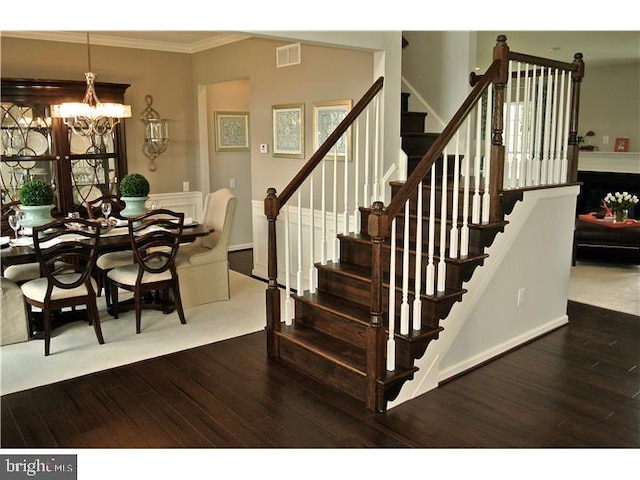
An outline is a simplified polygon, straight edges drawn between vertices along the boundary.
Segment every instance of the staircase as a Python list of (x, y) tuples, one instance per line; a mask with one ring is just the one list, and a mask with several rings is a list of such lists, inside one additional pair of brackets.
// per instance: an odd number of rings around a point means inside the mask
[[(385, 411), (388, 403), (396, 398), (405, 383), (412, 380), (417, 372), (416, 361), (424, 355), (430, 343), (438, 339), (456, 302), (464, 301), (465, 284), (480, 270), (488, 256), (486, 250), (507, 225), (505, 217), (522, 197), (522, 189), (504, 190), (502, 186), (505, 158), (504, 149), (493, 142), (502, 136), (502, 126), (490, 110), (482, 107), (483, 94), (486, 106), (492, 104), (491, 88), (494, 83), (506, 84), (506, 70), (499, 65), (509, 57), (509, 51), (501, 37), (493, 54), (498, 58), (476, 85), (442, 134), (425, 133), (425, 113), (408, 112), (406, 94), (402, 96), (402, 145), (409, 158), (409, 175), (406, 181), (390, 181), (391, 199), (386, 206), (380, 200), (357, 208), (355, 229), (350, 230), (346, 181), (348, 165), (345, 165), (345, 227), (339, 232), (335, 190), (344, 191), (334, 184), (334, 216), (337, 242), (333, 258), (312, 261), (310, 278), (317, 274), (317, 282), (307, 289), (302, 286), (302, 194), (298, 194), (297, 216), (299, 225), (297, 236), (290, 248), (289, 206), (285, 216), (285, 295), (290, 295), (294, 307), (281, 318), (276, 239), (278, 215), (296, 192), (302, 191), (304, 182), (321, 165), (333, 145), (344, 135), (382, 88), (382, 78), (375, 83), (279, 196), (270, 188), (265, 203), (269, 240), (269, 286), (267, 290), (267, 349), (270, 357), (362, 402), (370, 410)], [(577, 144), (557, 142), (570, 158), (567, 177), (557, 183), (563, 184), (573, 177), (577, 158)], [(289, 286), (291, 250), (296, 250), (299, 263), (297, 289)], [(313, 243), (315, 210), (313, 183), (310, 189), (311, 253), (315, 250)], [(459, 131), (467, 132), (466, 152), (459, 152)], [(577, 131), (574, 117), (566, 117), (567, 130)], [(582, 60), (565, 68), (581, 74)], [(496, 105), (504, 103), (504, 92), (496, 88)], [(486, 128), (482, 136), (472, 140), (471, 132), (480, 132), (480, 125)], [(577, 98), (572, 98), (572, 108), (577, 108)]]
[(408, 105), (409, 93), (401, 92), (401, 145), (408, 158), (407, 167), (408, 175), (412, 172), (438, 137), (439, 133), (431, 133), (425, 132), (425, 121), (427, 116), (427, 112), (409, 112)]

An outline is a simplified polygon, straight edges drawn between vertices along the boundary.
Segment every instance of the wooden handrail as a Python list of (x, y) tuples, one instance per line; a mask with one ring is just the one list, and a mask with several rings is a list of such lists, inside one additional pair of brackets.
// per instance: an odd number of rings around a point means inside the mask
[[(579, 67), (574, 63), (563, 62), (545, 58), (510, 51), (509, 54), (508, 59), (545, 67), (550, 67), (573, 72), (577, 72)], [(580, 53), (575, 55), (581, 55)]]
[(481, 76), (471, 92), (465, 101), (458, 110), (443, 131), (432, 145), (418, 165), (413, 171), (404, 184), (391, 200), (385, 211), (389, 219), (388, 226), (393, 218), (398, 215), (405, 203), (415, 191), (418, 185), (436, 161), (446, 145), (448, 144), (465, 120), (485, 91), (500, 74), (501, 61), (494, 61), (485, 74)]
[(278, 212), (287, 202), (322, 160), (345, 133), (383, 87), (384, 77), (380, 76), (374, 83), (318, 149), (291, 181), (282, 191), (278, 197), (278, 204), (277, 208)]

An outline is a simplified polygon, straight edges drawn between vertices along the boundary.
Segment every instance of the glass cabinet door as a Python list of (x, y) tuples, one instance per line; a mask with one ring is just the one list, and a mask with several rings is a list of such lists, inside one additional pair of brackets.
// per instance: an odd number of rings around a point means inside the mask
[[(0, 185), (3, 204), (18, 200), (20, 187), (28, 179), (39, 178), (53, 186), (56, 197), (56, 207), (52, 212), (54, 216), (72, 211), (84, 212), (83, 204), (104, 194), (116, 192), (118, 179), (127, 173), (126, 150), (124, 120), (117, 124), (113, 132), (105, 135), (82, 136), (75, 133), (59, 118), (50, 118), (51, 105), (81, 99), (86, 90), (86, 82), (58, 80), (2, 78), (0, 110)], [(128, 84), (96, 83), (96, 90), (101, 99), (108, 102), (122, 102)]]
[(2, 159), (0, 166), (0, 184), (3, 203), (18, 199), (19, 190), (26, 179), (40, 178), (56, 188), (56, 175), (54, 162), (56, 152), (52, 132), (52, 120), (48, 114), (48, 105), (19, 105), (3, 101), (0, 105), (0, 152)]

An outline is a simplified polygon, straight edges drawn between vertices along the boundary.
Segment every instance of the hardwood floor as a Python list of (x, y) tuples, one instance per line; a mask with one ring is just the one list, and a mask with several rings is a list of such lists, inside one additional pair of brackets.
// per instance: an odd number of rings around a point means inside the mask
[(435, 390), (381, 414), (371, 413), (358, 403), (266, 358), (264, 332), (253, 334), (1, 397), (1, 448), (215, 448), (381, 448), (522, 448), (595, 447), (640, 448), (640, 317), (569, 302), (570, 324), (441, 386)]

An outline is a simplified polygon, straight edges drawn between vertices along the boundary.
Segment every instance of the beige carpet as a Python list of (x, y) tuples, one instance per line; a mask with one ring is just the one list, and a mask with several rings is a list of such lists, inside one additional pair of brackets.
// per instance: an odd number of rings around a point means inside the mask
[(135, 315), (133, 311), (123, 313), (117, 321), (107, 313), (103, 298), (99, 299), (100, 317), (105, 344), (99, 346), (93, 329), (84, 322), (76, 322), (55, 329), (51, 341), (51, 355), (45, 358), (43, 342), (37, 340), (0, 347), (1, 395), (7, 394), (158, 356), (263, 330), (266, 322), (264, 303), (266, 283), (230, 270), (231, 299), (191, 308), (185, 311), (187, 325), (181, 325), (176, 312), (167, 315), (151, 310), (143, 310), (142, 315), (142, 333), (135, 335)]
[(570, 300), (622, 312), (640, 316), (640, 265), (615, 265), (599, 263), (578, 262), (576, 266), (572, 267), (568, 296)]

